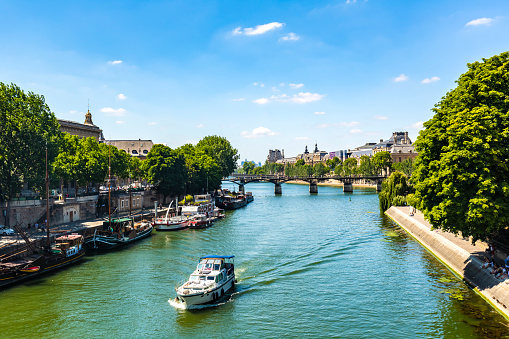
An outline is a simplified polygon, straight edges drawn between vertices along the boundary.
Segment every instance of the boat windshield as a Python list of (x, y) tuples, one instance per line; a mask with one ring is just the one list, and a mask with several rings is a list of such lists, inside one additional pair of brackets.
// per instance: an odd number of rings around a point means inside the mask
[(207, 280), (214, 280), (214, 276), (209, 276), (208, 275)]
[(190, 281), (195, 282), (199, 281), (199, 276), (192, 275), (190, 278)]

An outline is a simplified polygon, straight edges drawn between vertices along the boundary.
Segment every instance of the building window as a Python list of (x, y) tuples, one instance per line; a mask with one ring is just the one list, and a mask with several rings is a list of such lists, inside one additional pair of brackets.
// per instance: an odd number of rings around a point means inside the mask
[(143, 150), (143, 154), (147, 154), (148, 152), (148, 150)]
[(125, 201), (121, 200), (121, 208), (125, 207), (124, 206), (124, 202)]
[(132, 154), (137, 154), (139, 153), (135, 150), (132, 150)]
[(399, 158), (399, 162), (401, 163), (402, 162), (402, 158), (400, 156)]

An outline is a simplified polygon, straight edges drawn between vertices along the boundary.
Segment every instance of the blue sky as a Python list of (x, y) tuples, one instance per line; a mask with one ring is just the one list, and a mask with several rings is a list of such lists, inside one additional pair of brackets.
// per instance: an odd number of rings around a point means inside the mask
[(414, 141), (422, 123), (432, 117), (430, 109), (452, 88), (467, 64), (508, 50), (509, 1), (380, 1), (376, 0), (310, 1), (38, 1), (0, 1), (0, 82), (16, 84), (26, 90), (44, 95), (49, 106), (58, 118), (83, 122), (89, 100), (94, 123), (102, 128), (107, 139), (150, 139), (174, 148), (188, 142), (195, 143), (205, 136), (217, 134), (228, 138), (239, 151), (241, 158), (264, 162), (269, 149), (284, 149), (287, 157), (303, 152), (305, 145), (327, 151), (346, 149), (387, 138), (395, 131), (407, 131)]

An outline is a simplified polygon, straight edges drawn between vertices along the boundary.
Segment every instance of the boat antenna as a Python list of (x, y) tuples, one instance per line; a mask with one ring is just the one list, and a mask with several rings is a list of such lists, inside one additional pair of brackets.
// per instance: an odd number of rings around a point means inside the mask
[(48, 250), (50, 247), (50, 240), (49, 219), (49, 184), (48, 163), (48, 153), (47, 140), (46, 143), (46, 173), (45, 177), (46, 183), (46, 220), (47, 240), (47, 244)]
[(109, 154), (108, 174), (109, 175), (108, 182), (108, 198), (109, 218), (109, 227), (111, 230), (111, 139), (110, 137), (110, 142), (108, 146)]
[[(129, 171), (129, 217), (131, 220), (132, 212), (132, 202), (131, 185), (131, 174)], [(134, 224), (134, 221), (133, 222)]]

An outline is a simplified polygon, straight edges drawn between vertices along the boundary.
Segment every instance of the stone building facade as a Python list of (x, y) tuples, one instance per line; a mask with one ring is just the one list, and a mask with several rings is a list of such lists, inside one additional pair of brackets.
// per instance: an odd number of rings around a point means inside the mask
[(105, 140), (104, 143), (110, 145), (112, 145), (132, 156), (140, 158), (140, 160), (146, 159), (147, 155), (150, 151), (154, 144), (151, 140), (143, 140), (140, 139), (136, 140)]
[(81, 138), (94, 137), (98, 141), (104, 140), (102, 131), (99, 127), (93, 124), (92, 120), (92, 116), (89, 110), (85, 116), (85, 121), (83, 124), (76, 122), (67, 120), (59, 119), (58, 120), (62, 132), (67, 132), (72, 135), (75, 135)]

